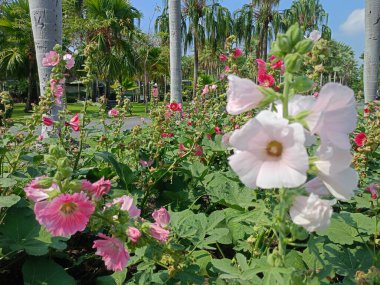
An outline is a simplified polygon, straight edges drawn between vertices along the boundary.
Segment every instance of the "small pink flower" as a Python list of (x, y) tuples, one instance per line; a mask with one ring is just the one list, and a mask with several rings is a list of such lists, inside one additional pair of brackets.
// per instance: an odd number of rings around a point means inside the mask
[(62, 194), (49, 202), (44, 201), (36, 203), (34, 209), (37, 221), (47, 229), (52, 236), (70, 236), (79, 231), (83, 231), (96, 207), (93, 204), (83, 192), (80, 193), (68, 194)]
[(113, 108), (110, 110), (109, 109), (108, 116), (111, 117), (117, 117), (119, 113), (119, 111), (117, 109)]
[(169, 224), (170, 220), (170, 216), (168, 212), (165, 208), (160, 208), (159, 210), (155, 210), (152, 214), (152, 216), (157, 224), (162, 227), (166, 227)]
[(256, 62), (258, 66), (258, 70), (263, 72), (265, 73), (267, 69), (267, 66), (265, 61), (259, 58), (255, 60), (257, 61)]
[(276, 56), (275, 55), (271, 55), (270, 58), (270, 62), (273, 62), (276, 58)]
[(141, 210), (136, 207), (133, 203), (133, 198), (129, 196), (123, 195), (122, 197), (116, 198), (109, 204), (107, 206), (115, 205), (119, 204), (120, 205), (120, 209), (124, 211), (128, 211), (130, 217), (136, 217), (140, 216), (141, 212)]
[(136, 243), (141, 236), (142, 235), (140, 231), (137, 228), (133, 227), (128, 227), (127, 234), (129, 238), (130, 238), (133, 243)]
[(319, 96), (319, 92), (314, 92), (313, 97), (316, 98)]
[(371, 198), (373, 199), (377, 199), (378, 197), (378, 189), (379, 191), (380, 185), (378, 184), (370, 184), (370, 186), (366, 188), (366, 192), (367, 191), (371, 193)]
[(53, 91), (54, 90), (56, 85), (58, 81), (55, 79), (50, 79), (50, 87)]
[(53, 95), (58, 98), (61, 98), (63, 94), (63, 86), (61, 85), (55, 85), (53, 90), (51, 91), (53, 91)]
[(365, 141), (367, 138), (366, 134), (364, 133), (360, 133), (356, 135), (354, 139), (354, 140), (356, 144), (356, 145), (360, 147), (364, 145)]
[(203, 156), (203, 150), (202, 146), (196, 144), (194, 147), (194, 155), (199, 157)]
[(234, 58), (237, 58), (241, 56), (242, 54), (242, 52), (240, 48), (236, 48), (234, 51)]
[(92, 194), (94, 194), (96, 198), (100, 198), (102, 196), (106, 194), (110, 191), (111, 185), (111, 184), (110, 180), (105, 180), (103, 176), (101, 179), (96, 182), (92, 184)]
[(226, 73), (227, 71), (227, 74), (230, 70), (230, 67), (226, 65), (224, 69)]
[(59, 192), (59, 187), (55, 184), (54, 183), (51, 187), (44, 189), (39, 183), (40, 180), (46, 177), (42, 176), (36, 178), (29, 183), (24, 189), (27, 198), (32, 201), (35, 202), (39, 202), (45, 200), (49, 198), (49, 193), (54, 191)]
[(181, 157), (184, 153), (185, 151), (186, 153), (186, 146), (185, 148), (184, 144), (180, 143), (178, 147), (178, 153)]
[(54, 51), (50, 51), (50, 52), (45, 54), (45, 56), (42, 60), (42, 63), (44, 67), (50, 66), (54, 66), (58, 64), (60, 60), (59, 54), (58, 53)]
[(126, 266), (130, 258), (129, 254), (124, 246), (123, 242), (116, 238), (109, 237), (101, 233), (97, 235), (103, 240), (95, 240), (93, 246), (96, 250), (95, 254), (101, 256), (108, 270), (117, 271), (122, 271)]
[(143, 160), (139, 160), (140, 165), (145, 168), (150, 167), (154, 162), (154, 160), (149, 160), (147, 161)]
[(71, 54), (65, 54), (63, 57), (63, 58), (66, 62), (65, 68), (66, 67), (69, 71), (73, 66), (74, 68), (75, 62), (75, 61)]
[(211, 87), (211, 88), (214, 92), (216, 90), (218, 86), (215, 84), (214, 83)]
[(79, 121), (79, 115), (78, 113), (76, 114), (71, 118), (70, 122), (65, 122), (65, 126), (70, 126), (74, 131), (78, 131), (80, 130)]
[(44, 137), (42, 134), (40, 134), (37, 139), (37, 141), (42, 141)]
[(81, 190), (87, 191), (91, 193), (95, 192), (94, 191), (93, 189), (93, 185), (90, 181), (86, 180), (81, 180)]
[(222, 62), (224, 62), (228, 60), (228, 57), (224, 54), (220, 54), (219, 56), (219, 60)]
[(215, 127), (214, 129), (215, 133), (220, 134), (222, 133), (220, 128), (219, 127)]
[(275, 81), (273, 76), (270, 74), (261, 74), (258, 76), (258, 80), (260, 84), (260, 86), (266, 87), (270, 87), (274, 85)]
[(204, 89), (203, 87), (202, 95), (205, 95), (209, 93), (210, 92), (209, 87), (208, 85), (205, 85)]
[(281, 59), (279, 59), (279, 60), (274, 63), (273, 63), (271, 67), (274, 69), (281, 69), (284, 64), (284, 61)]
[(161, 242), (165, 242), (168, 240), (170, 233), (170, 231), (164, 229), (157, 224), (155, 223), (154, 223), (150, 225), (150, 233), (153, 238)]
[(42, 121), (45, 126), (52, 126), (54, 123), (54, 121), (51, 117), (43, 115), (45, 116), (42, 117)]

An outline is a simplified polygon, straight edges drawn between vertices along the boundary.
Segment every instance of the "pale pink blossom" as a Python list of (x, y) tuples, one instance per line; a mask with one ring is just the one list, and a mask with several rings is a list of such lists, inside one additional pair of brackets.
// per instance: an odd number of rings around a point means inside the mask
[(120, 205), (120, 209), (128, 212), (130, 217), (136, 217), (140, 216), (141, 212), (141, 210), (137, 208), (135, 204), (133, 202), (133, 198), (129, 196), (123, 195), (123, 196), (113, 199), (112, 203), (108, 204), (107, 205), (107, 206), (116, 205)]
[(332, 205), (335, 205), (335, 200), (323, 200), (318, 197), (319, 196), (312, 193), (308, 196), (297, 196), (294, 201), (293, 205), (290, 209), (290, 216), (294, 223), (306, 229), (307, 231), (312, 232), (321, 230), (325, 229), (329, 226), (331, 217), (333, 212)]
[(79, 231), (83, 231), (96, 207), (93, 204), (83, 192), (79, 193), (69, 194), (62, 194), (49, 202), (45, 201), (39, 202), (36, 203), (34, 209), (37, 221), (47, 229), (52, 236), (70, 236)]
[(111, 187), (111, 181), (109, 180), (105, 180), (103, 176), (101, 179), (92, 184), (92, 189), (91, 193), (97, 198), (99, 198), (106, 194), (110, 191)]
[(171, 231), (164, 229), (159, 225), (155, 223), (154, 223), (150, 225), (150, 231), (149, 231), (152, 237), (157, 240), (161, 242), (166, 242), (168, 239)]
[(127, 250), (124, 246), (123, 242), (116, 238), (109, 237), (101, 233), (97, 235), (102, 239), (94, 240), (93, 246), (96, 250), (95, 254), (101, 256), (108, 270), (117, 271), (122, 271), (126, 267), (128, 262), (130, 258), (129, 254)]
[(139, 160), (140, 165), (145, 168), (150, 167), (154, 162), (154, 160), (149, 160), (147, 161), (143, 160)]
[(255, 83), (248, 79), (243, 79), (238, 77), (234, 75), (229, 75), (229, 86), (227, 92), (227, 105), (226, 109), (229, 114), (236, 115), (240, 114), (258, 106), (260, 102), (264, 99), (264, 95), (258, 90), (258, 87)]
[(241, 180), (246, 186), (254, 188), (259, 187), (264, 189), (279, 188), (283, 187), (290, 188), (297, 187), (303, 184), (306, 180), (306, 173), (309, 167), (309, 158), (304, 144), (305, 140), (304, 130), (301, 124), (297, 123), (289, 124), (288, 120), (279, 118), (277, 114), (264, 110), (254, 118), (250, 120), (240, 129), (234, 131), (230, 138), (230, 143), (235, 149), (235, 153), (229, 159), (229, 163), (233, 170), (237, 173)]
[(267, 66), (265, 61), (259, 58), (255, 60), (257, 61), (256, 62), (258, 66), (258, 70), (263, 73), (265, 73), (267, 69)]
[(207, 86), (206, 84), (202, 91), (202, 95), (205, 95), (209, 93), (210, 92), (208, 84)]
[(60, 59), (60, 57), (58, 53), (54, 51), (50, 51), (50, 52), (45, 54), (44, 58), (42, 59), (42, 63), (44, 67), (53, 66), (57, 65), (59, 63)]
[(314, 42), (318, 41), (321, 37), (322, 36), (321, 32), (317, 31), (319, 30), (314, 30), (310, 33), (309, 38), (310, 39), (314, 41)]
[(119, 113), (119, 111), (117, 109), (113, 108), (110, 110), (109, 109), (108, 116), (111, 117), (117, 117)]
[(65, 67), (70, 70), (73, 66), (74, 68), (75, 62), (75, 61), (72, 55), (70, 54), (65, 54), (63, 57), (63, 58), (66, 62), (66, 63)]
[(336, 83), (328, 83), (322, 88), (309, 116), (305, 119), (312, 134), (318, 134), (321, 138), (322, 142), (326, 144), (332, 144), (343, 149), (350, 149), (351, 146), (348, 134), (352, 132), (356, 127), (357, 119), (356, 103), (355, 101), (354, 92), (349, 88)]
[(157, 224), (161, 226), (161, 227), (165, 227), (169, 224), (170, 220), (170, 216), (168, 212), (165, 208), (160, 208), (159, 210), (155, 210), (152, 214), (152, 216)]
[(214, 83), (211, 87), (211, 88), (214, 92), (216, 90), (218, 86), (215, 84)]
[(304, 185), (305, 190), (309, 193), (313, 193), (319, 196), (326, 196), (330, 195), (330, 193), (326, 187), (323, 182), (319, 177), (315, 177), (309, 181)]
[(128, 227), (127, 234), (129, 238), (130, 238), (133, 243), (136, 243), (141, 236), (142, 235), (140, 231), (137, 228), (133, 227)]
[(49, 187), (44, 187), (38, 183), (46, 177), (42, 176), (34, 179), (28, 184), (25, 186), (24, 190), (27, 198), (32, 201), (35, 202), (39, 202), (48, 199), (52, 193), (58, 193), (60, 192), (59, 187), (55, 184), (53, 184)]

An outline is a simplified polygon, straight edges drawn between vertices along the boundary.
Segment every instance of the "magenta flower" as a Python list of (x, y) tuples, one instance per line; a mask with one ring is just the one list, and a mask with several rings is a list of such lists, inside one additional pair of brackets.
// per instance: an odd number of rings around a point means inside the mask
[(130, 238), (133, 243), (136, 243), (141, 236), (142, 235), (140, 231), (137, 228), (133, 227), (128, 227), (127, 234), (129, 238)]
[(274, 69), (281, 69), (284, 64), (284, 61), (281, 59), (279, 59), (279, 60), (274, 63), (273, 63), (271, 67)]
[(143, 160), (139, 160), (140, 165), (145, 168), (150, 167), (154, 162), (154, 160), (149, 160), (147, 161)]
[(362, 132), (362, 133), (357, 134), (354, 139), (355, 144), (360, 147), (362, 147), (364, 145), (365, 141), (367, 138), (366, 134)]
[(95, 240), (93, 246), (96, 250), (95, 254), (101, 256), (108, 270), (117, 271), (122, 271), (126, 266), (130, 257), (128, 252), (125, 248), (123, 242), (116, 238), (109, 237), (101, 233), (97, 235), (103, 239)]
[(75, 62), (75, 61), (72, 55), (70, 54), (65, 54), (63, 57), (63, 58), (66, 62), (65, 68), (66, 67), (69, 71), (73, 66), (74, 68)]
[(91, 193), (93, 192), (93, 185), (90, 181), (86, 180), (81, 180), (81, 190), (87, 191)]
[(96, 198), (100, 198), (102, 196), (106, 194), (110, 191), (111, 185), (111, 184), (110, 180), (105, 180), (103, 176), (101, 179), (96, 182), (92, 184), (92, 193)]
[(375, 200), (376, 199), (378, 198), (378, 190), (380, 189), (380, 185), (378, 184), (370, 184), (370, 186), (366, 188), (366, 191), (369, 191), (371, 194), (371, 198)]
[(265, 88), (273, 86), (275, 82), (274, 77), (270, 74), (263, 74), (263, 73), (258, 75), (258, 81), (260, 85), (260, 86), (267, 87)]
[(65, 126), (70, 126), (74, 131), (78, 131), (80, 130), (79, 121), (79, 115), (78, 113), (74, 115), (70, 120), (70, 122), (65, 122)]
[(34, 209), (37, 221), (42, 225), (45, 226), (52, 236), (70, 236), (79, 231), (83, 231), (96, 207), (93, 204), (88, 198), (85, 193), (81, 192), (82, 193), (66, 194), (62, 194), (54, 199), (50, 202), (45, 201), (36, 203)]
[(45, 54), (45, 56), (42, 60), (42, 63), (44, 67), (53, 66), (57, 65), (59, 63), (60, 59), (59, 55), (58, 53), (54, 51), (50, 51), (50, 52)]
[(50, 117), (45, 115), (42, 117), (42, 123), (47, 126), (52, 126), (54, 124), (54, 120)]
[(164, 229), (159, 225), (155, 223), (154, 223), (150, 225), (150, 233), (153, 238), (161, 242), (165, 242), (168, 240), (170, 233), (170, 231)]
[(112, 205), (120, 204), (120, 209), (124, 211), (128, 211), (130, 217), (136, 217), (140, 216), (141, 210), (136, 207), (137, 206), (133, 204), (133, 198), (129, 196), (124, 195), (122, 196), (114, 199), (111, 203), (106, 206), (110, 207)]
[(236, 48), (234, 51), (234, 58), (237, 58), (241, 56), (242, 54), (242, 52), (240, 48)]
[(119, 113), (119, 111), (118, 110), (113, 108), (114, 109), (112, 109), (108, 112), (108, 116), (111, 117), (117, 117)]
[(220, 54), (219, 56), (219, 60), (222, 62), (224, 62), (228, 60), (228, 57), (224, 54)]
[(159, 210), (155, 210), (152, 214), (152, 216), (157, 224), (162, 227), (166, 227), (169, 224), (170, 220), (170, 216), (168, 212), (165, 208), (160, 208)]

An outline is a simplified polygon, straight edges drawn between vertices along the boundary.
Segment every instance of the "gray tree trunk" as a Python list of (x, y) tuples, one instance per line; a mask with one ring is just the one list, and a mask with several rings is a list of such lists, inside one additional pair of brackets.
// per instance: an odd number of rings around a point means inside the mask
[[(46, 83), (50, 78), (52, 67), (44, 67), (42, 64), (42, 60), (45, 54), (53, 49), (56, 44), (62, 44), (62, 0), (29, 0), (30, 15), (31, 19), (36, 54), (40, 89), (41, 96), (43, 96)], [(58, 120), (58, 107), (53, 107), (51, 114), (54, 120)]]
[(365, 0), (365, 41), (364, 64), (364, 94), (366, 103), (374, 100), (376, 96), (376, 92), (379, 87), (379, 81), (378, 83), (379, 73), (380, 42), (380, 0)]
[(170, 101), (179, 103), (182, 102), (182, 83), (181, 60), (182, 51), (181, 44), (181, 0), (168, 0), (169, 14), (169, 19), (170, 41), (170, 93)]

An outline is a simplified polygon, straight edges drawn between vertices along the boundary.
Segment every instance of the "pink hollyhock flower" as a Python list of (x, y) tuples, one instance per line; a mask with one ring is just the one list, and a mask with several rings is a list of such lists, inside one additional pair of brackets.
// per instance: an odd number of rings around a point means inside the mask
[(220, 134), (222, 133), (220, 128), (219, 127), (215, 127), (214, 129), (215, 133)]
[(319, 92), (314, 92), (313, 97), (316, 98), (319, 96)]
[(224, 62), (228, 60), (228, 57), (224, 54), (220, 54), (219, 56), (219, 60), (222, 62)]
[(170, 110), (174, 112), (175, 111), (180, 111), (181, 109), (178, 103), (174, 102), (170, 103), (169, 106)]
[(81, 190), (88, 191), (89, 193), (93, 193), (94, 192), (93, 185), (90, 181), (86, 180), (81, 180)]
[(192, 126), (192, 122), (190, 121), (188, 121), (187, 124), (188, 126)]
[(78, 113), (76, 114), (71, 118), (70, 122), (65, 122), (65, 126), (70, 126), (74, 131), (78, 131), (80, 130), (79, 121), (79, 115)]
[(210, 92), (209, 87), (208, 85), (205, 85), (204, 89), (203, 87), (202, 95), (205, 95), (209, 93)]
[(80, 193), (68, 194), (62, 194), (54, 199), (50, 202), (45, 201), (36, 203), (34, 209), (37, 221), (42, 225), (45, 226), (52, 236), (70, 236), (79, 231), (83, 231), (96, 207), (93, 204), (83, 192)]
[(119, 111), (117, 109), (113, 108), (110, 110), (109, 109), (108, 116), (111, 117), (117, 117), (119, 113)]
[(128, 212), (130, 217), (136, 217), (140, 216), (141, 212), (141, 210), (136, 207), (133, 203), (133, 198), (129, 196), (123, 195), (123, 196), (113, 199), (112, 203), (107, 205), (107, 206), (116, 205), (120, 205), (120, 209)]
[(314, 41), (314, 42), (318, 41), (321, 37), (322, 36), (321, 32), (317, 31), (318, 30), (314, 30), (310, 33), (309, 38), (310, 39)]
[(323, 144), (332, 144), (343, 149), (350, 149), (351, 146), (348, 134), (355, 130), (357, 119), (356, 104), (354, 94), (354, 92), (349, 88), (336, 83), (327, 83), (321, 90), (315, 104), (310, 111), (311, 113), (305, 120), (309, 127), (311, 133), (320, 135)]
[(269, 59), (271, 63), (272, 62), (277, 58), (275, 55), (271, 55)]
[(42, 121), (44, 125), (48, 126), (52, 126), (54, 124), (54, 120), (50, 117), (45, 115), (42, 117)]
[(211, 88), (214, 92), (216, 90), (218, 86), (215, 84), (214, 83), (211, 87)]
[(357, 146), (362, 147), (364, 145), (365, 141), (367, 138), (366, 134), (362, 132), (362, 133), (357, 134), (354, 139), (355, 142)]
[(178, 153), (181, 157), (184, 153), (185, 151), (186, 153), (186, 146), (185, 148), (184, 144), (180, 143), (178, 146)]
[(365, 107), (364, 109), (364, 113), (368, 114), (369, 112), (370, 114), (370, 111), (368, 107)]
[(273, 63), (271, 67), (274, 69), (281, 69), (284, 64), (284, 61), (281, 59), (279, 59), (279, 60), (274, 63)]
[(63, 58), (66, 62), (65, 68), (66, 67), (69, 71), (73, 66), (74, 68), (75, 62), (75, 61), (72, 55), (70, 54), (65, 54), (63, 57)]
[(38, 136), (37, 141), (42, 141), (44, 137), (42, 134)]
[(225, 66), (224, 71), (228, 73), (230, 71), (230, 67), (229, 66)]
[(50, 79), (50, 87), (53, 91), (54, 90), (56, 85), (58, 81), (55, 79)]
[(318, 171), (317, 175), (329, 192), (337, 199), (345, 201), (349, 200), (354, 194), (354, 190), (357, 186), (358, 182), (358, 175), (356, 171), (350, 167), (352, 156), (349, 150), (341, 149), (332, 145), (327, 146), (323, 144), (317, 151), (318, 160), (314, 162), (316, 167), (317, 167)]
[(378, 184), (370, 184), (370, 186), (366, 188), (366, 192), (367, 191), (371, 193), (371, 198), (375, 200), (376, 199), (378, 198), (378, 192), (380, 185)]
[(128, 252), (124, 246), (123, 242), (116, 238), (109, 237), (101, 233), (97, 235), (103, 239), (99, 240), (95, 240), (93, 244), (93, 248), (97, 250), (95, 254), (101, 256), (108, 270), (117, 271), (122, 271), (126, 267), (130, 257)]
[(111, 184), (110, 180), (105, 180), (103, 176), (101, 179), (96, 182), (92, 184), (92, 189), (91, 193), (97, 198), (99, 198), (106, 194), (110, 191), (111, 185)]
[(133, 243), (136, 243), (141, 236), (142, 235), (140, 231), (137, 228), (133, 227), (128, 227), (127, 234), (129, 238), (130, 238)]
[(147, 161), (143, 160), (139, 160), (140, 165), (145, 168), (150, 167), (154, 162), (154, 160), (149, 160)]
[(39, 202), (47, 199), (51, 196), (48, 195), (54, 192), (59, 193), (60, 191), (59, 187), (55, 184), (52, 184), (50, 187), (46, 188), (39, 184), (40, 181), (46, 177), (42, 176), (34, 179), (28, 184), (26, 186), (24, 189), (27, 198), (32, 201), (35, 202)]
[(265, 73), (267, 69), (267, 66), (265, 61), (259, 58), (255, 60), (257, 61), (256, 62), (258, 66), (258, 70)]
[(269, 87), (273, 86), (275, 82), (274, 77), (270, 74), (259, 74), (258, 77), (258, 81), (260, 85), (261, 86), (265, 87)]
[(194, 155), (199, 157), (203, 156), (203, 150), (202, 146), (196, 144), (194, 147)]
[(166, 242), (168, 239), (171, 231), (163, 229), (160, 225), (159, 225), (155, 223), (154, 223), (150, 225), (150, 233), (153, 238), (161, 242)]
[(233, 115), (237, 115), (247, 111), (259, 105), (259, 104), (265, 96), (258, 90), (258, 86), (249, 79), (243, 79), (233, 75), (228, 76), (229, 84), (227, 92), (227, 104), (226, 109), (229, 114)]
[(170, 220), (170, 216), (168, 212), (165, 208), (160, 208), (159, 210), (155, 210), (152, 214), (152, 216), (157, 224), (162, 227), (166, 227), (169, 224)]
[(206, 133), (206, 137), (208, 140), (212, 140), (212, 135), (208, 133), (207, 135)]
[(329, 226), (331, 217), (333, 212), (332, 205), (335, 205), (335, 200), (330, 201), (328, 200), (323, 200), (318, 197), (319, 196), (312, 193), (308, 197), (304, 196), (297, 196), (294, 201), (293, 205), (290, 209), (290, 215), (294, 223), (305, 228), (308, 232), (312, 232), (325, 229)]
[(58, 53), (54, 51), (50, 51), (50, 52), (45, 54), (44, 58), (42, 59), (42, 63), (44, 67), (50, 66), (54, 66), (58, 64), (60, 60), (60, 57)]
[(242, 50), (240, 48), (236, 48), (234, 51), (234, 58), (237, 58), (241, 56), (242, 54)]
[(306, 173), (309, 167), (309, 158), (304, 144), (305, 140), (304, 130), (301, 124), (297, 123), (289, 124), (289, 121), (283, 118), (279, 118), (277, 114), (264, 110), (259, 113), (255, 118), (251, 119), (240, 129), (234, 131), (230, 138), (230, 144), (236, 149), (234, 154), (229, 159), (229, 163), (232, 168), (238, 175), (243, 183), (247, 186), (253, 188), (259, 187), (264, 189), (279, 188), (283, 187), (290, 188), (298, 187), (304, 183), (307, 177)]
[(61, 85), (55, 85), (54, 89), (53, 90), (53, 95), (58, 98), (61, 98), (63, 94), (63, 86)]

